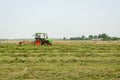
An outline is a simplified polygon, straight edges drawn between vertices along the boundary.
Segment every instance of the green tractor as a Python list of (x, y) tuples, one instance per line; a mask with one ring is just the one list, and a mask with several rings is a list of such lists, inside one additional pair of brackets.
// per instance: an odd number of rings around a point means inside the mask
[(52, 40), (50, 39), (48, 39), (48, 37), (47, 33), (43, 33), (40, 32), (36, 33), (33, 35), (35, 39), (34, 43), (36, 46), (45, 45), (52, 46)]

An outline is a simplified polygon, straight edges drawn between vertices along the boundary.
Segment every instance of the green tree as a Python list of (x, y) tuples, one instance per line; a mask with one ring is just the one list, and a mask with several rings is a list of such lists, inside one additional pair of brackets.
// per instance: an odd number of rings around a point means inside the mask
[(63, 37), (63, 40), (66, 40), (66, 37)]
[(103, 38), (101, 33), (100, 35), (99, 33), (98, 38)]
[(88, 37), (90, 40), (93, 39), (94, 36), (93, 35), (89, 35), (89, 37)]
[(110, 40), (110, 37), (105, 33), (103, 33), (99, 36), (104, 39), (101, 40)]
[(95, 40), (97, 38), (99, 37), (96, 35), (93, 36)]
[(84, 34), (83, 36), (82, 34), (81, 39), (84, 40), (85, 38)]

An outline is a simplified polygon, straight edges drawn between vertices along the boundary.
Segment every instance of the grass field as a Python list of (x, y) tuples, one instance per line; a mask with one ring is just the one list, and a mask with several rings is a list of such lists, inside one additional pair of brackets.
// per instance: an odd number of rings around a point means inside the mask
[(0, 80), (120, 80), (120, 42), (88, 42), (70, 41), (57, 41), (52, 44), (54, 45), (49, 47), (47, 46), (43, 46), (25, 45), (9, 44), (0, 44)]

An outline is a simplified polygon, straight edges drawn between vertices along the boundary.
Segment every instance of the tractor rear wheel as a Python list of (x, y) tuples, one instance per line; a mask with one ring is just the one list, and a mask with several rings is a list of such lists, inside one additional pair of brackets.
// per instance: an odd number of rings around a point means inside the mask
[(36, 46), (40, 46), (41, 45), (41, 41), (40, 40), (36, 40), (35, 43)]

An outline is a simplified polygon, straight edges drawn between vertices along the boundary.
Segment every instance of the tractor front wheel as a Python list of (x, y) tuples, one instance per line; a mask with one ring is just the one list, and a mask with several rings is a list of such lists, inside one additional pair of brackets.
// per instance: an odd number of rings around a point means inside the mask
[(51, 43), (47, 43), (48, 46), (52, 46), (52, 44)]
[(52, 46), (52, 44), (48, 42), (44, 42), (42, 45), (48, 46)]

